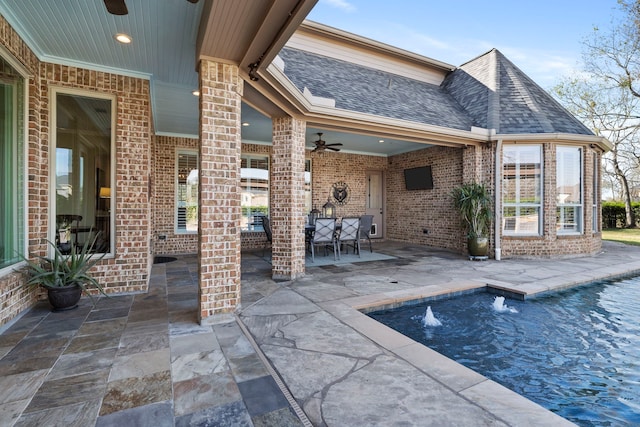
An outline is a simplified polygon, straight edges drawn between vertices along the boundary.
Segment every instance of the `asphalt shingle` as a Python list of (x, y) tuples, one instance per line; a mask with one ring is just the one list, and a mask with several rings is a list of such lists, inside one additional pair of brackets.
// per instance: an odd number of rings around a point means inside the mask
[(591, 131), (562, 107), (559, 103), (498, 51), (494, 49), (462, 65), (448, 75), (440, 86), (352, 63), (292, 48), (285, 48), (279, 53), (285, 64), (285, 74), (301, 92), (306, 87), (315, 96), (334, 99), (337, 108), (454, 129), (470, 130), (472, 126), (494, 130), (501, 134), (567, 133), (591, 136)]

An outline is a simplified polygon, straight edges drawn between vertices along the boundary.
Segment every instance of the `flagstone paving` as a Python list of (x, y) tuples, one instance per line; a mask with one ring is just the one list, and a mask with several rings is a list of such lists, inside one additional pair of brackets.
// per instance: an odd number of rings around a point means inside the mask
[(201, 325), (197, 324), (197, 257), (179, 256), (176, 261), (153, 265), (149, 293), (101, 298), (95, 308), (84, 298), (77, 310), (53, 314), (45, 301), (35, 306), (0, 333), (0, 426), (306, 426), (349, 426), (572, 425), (557, 416), (505, 388), (370, 319), (358, 309), (399, 305), (409, 300), (437, 297), (490, 285), (513, 294), (542, 293), (598, 279), (640, 272), (640, 249), (607, 242), (598, 256), (545, 260), (470, 261), (461, 255), (395, 242), (376, 245), (376, 251), (396, 258), (362, 263), (308, 267), (306, 276), (296, 281), (275, 283), (271, 278), (270, 265), (258, 253), (242, 253), (242, 304), (234, 319), (226, 318), (219, 324)]

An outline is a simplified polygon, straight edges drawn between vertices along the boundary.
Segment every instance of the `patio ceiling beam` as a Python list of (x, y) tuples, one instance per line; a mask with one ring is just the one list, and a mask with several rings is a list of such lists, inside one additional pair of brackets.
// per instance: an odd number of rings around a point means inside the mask
[(214, 59), (218, 61), (232, 63), (239, 66), (243, 78), (249, 81), (249, 65), (258, 63), (254, 73), (259, 73), (261, 68), (269, 64), (281, 49), (317, 2), (317, 0), (273, 0), (269, 1), (241, 0), (217, 0), (206, 2), (201, 21), (196, 44), (196, 61), (205, 58)]

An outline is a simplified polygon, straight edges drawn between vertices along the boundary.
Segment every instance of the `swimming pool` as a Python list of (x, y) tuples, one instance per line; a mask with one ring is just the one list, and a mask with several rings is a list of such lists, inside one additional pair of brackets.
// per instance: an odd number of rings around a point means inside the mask
[[(497, 312), (493, 307), (495, 295), (483, 292), (394, 309), (369, 313), (371, 317), (528, 398), (533, 401), (581, 426), (640, 425), (640, 277), (594, 284), (527, 301), (505, 300), (509, 310)], [(441, 326), (423, 326), (427, 305)]]

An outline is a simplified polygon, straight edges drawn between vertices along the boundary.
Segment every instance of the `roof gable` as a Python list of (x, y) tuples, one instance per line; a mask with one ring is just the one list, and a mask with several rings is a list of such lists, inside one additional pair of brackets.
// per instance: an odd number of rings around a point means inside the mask
[(495, 130), (500, 134), (520, 134), (563, 133), (589, 135), (594, 134), (577, 119), (567, 111), (550, 95), (540, 87), (495, 48), (485, 54), (462, 65), (445, 79), (443, 86), (471, 116), (474, 126)]

